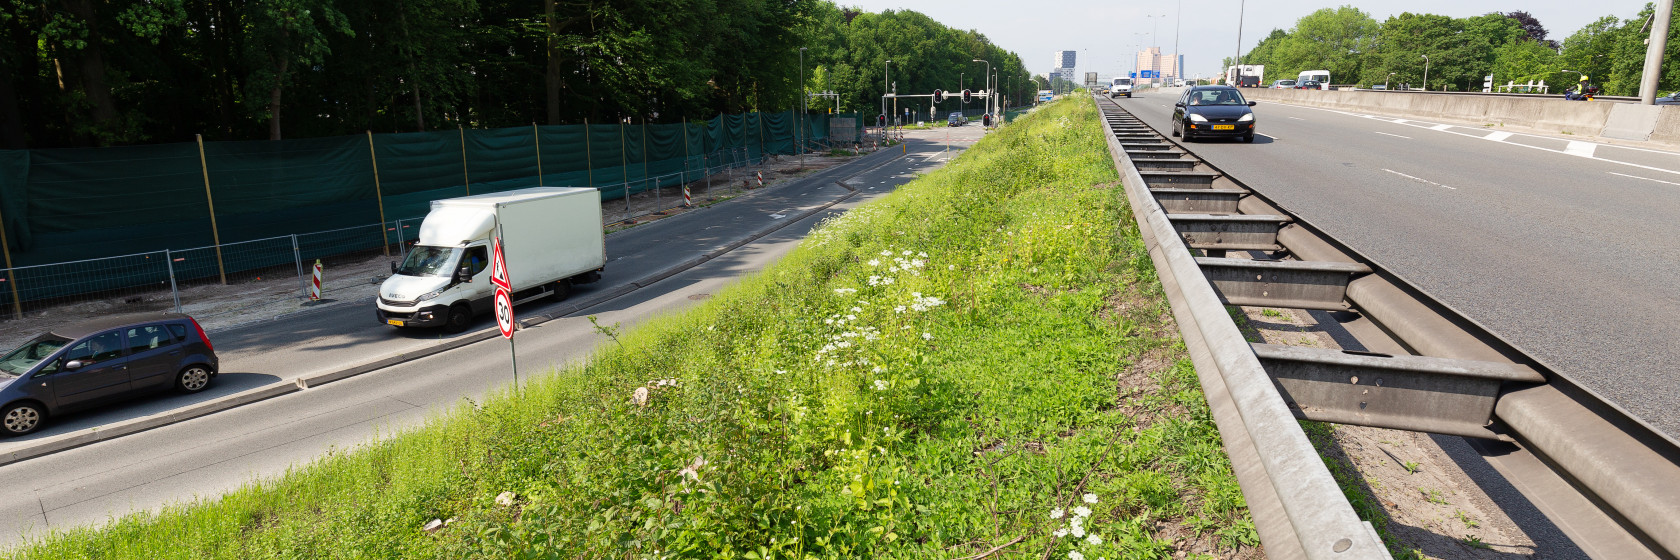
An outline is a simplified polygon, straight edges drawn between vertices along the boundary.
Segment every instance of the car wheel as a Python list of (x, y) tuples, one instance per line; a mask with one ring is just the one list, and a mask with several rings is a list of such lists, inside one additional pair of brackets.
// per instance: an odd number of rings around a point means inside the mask
[(27, 402), (11, 404), (0, 412), (0, 433), (9, 436), (17, 436), (30, 433), (38, 429), (45, 421), (45, 412), (38, 404)]
[(182, 370), (177, 376), (176, 385), (177, 390), (184, 393), (195, 393), (203, 390), (208, 387), (212, 375), (208, 367), (200, 365), (193, 365)]
[(569, 279), (563, 279), (555, 282), (549, 300), (555, 302), (563, 301), (568, 298), (572, 290), (572, 281)]
[(1181, 137), (1184, 142), (1192, 142), (1193, 138), (1191, 131), (1187, 126), (1182, 132)]
[(1246, 133), (1243, 137), (1243, 142), (1248, 143), (1253, 143), (1255, 138), (1253, 131)]
[(1176, 127), (1175, 127), (1170, 130), (1170, 136), (1177, 137), (1181, 134), (1178, 128)]
[(451, 333), (458, 333), (466, 331), (470, 325), (471, 319), (471, 312), (469, 307), (463, 303), (458, 303), (450, 307), (444, 330)]

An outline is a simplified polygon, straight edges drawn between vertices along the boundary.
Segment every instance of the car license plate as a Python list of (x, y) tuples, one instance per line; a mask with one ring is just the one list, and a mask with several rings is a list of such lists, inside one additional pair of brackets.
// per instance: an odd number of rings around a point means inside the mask
[(1212, 128), (1214, 130), (1235, 130), (1235, 125), (1213, 125)]
[(400, 320), (391, 319), (386, 321), (390, 325), (399, 327), (404, 326), (404, 321)]

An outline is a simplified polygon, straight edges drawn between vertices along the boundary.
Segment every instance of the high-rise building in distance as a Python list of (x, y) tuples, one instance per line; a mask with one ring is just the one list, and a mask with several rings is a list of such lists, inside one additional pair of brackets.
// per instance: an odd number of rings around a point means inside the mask
[[(1136, 66), (1138, 73), (1138, 83), (1153, 83), (1164, 80), (1168, 76), (1179, 77), (1179, 64), (1182, 58), (1162, 55), (1159, 47), (1149, 47), (1137, 53)], [(1151, 77), (1146, 78), (1144, 71), (1150, 71)]]
[(1071, 50), (1064, 50), (1054, 52), (1054, 62), (1052, 67), (1059, 69), (1064, 68), (1071, 69), (1076, 67), (1076, 59), (1077, 51)]

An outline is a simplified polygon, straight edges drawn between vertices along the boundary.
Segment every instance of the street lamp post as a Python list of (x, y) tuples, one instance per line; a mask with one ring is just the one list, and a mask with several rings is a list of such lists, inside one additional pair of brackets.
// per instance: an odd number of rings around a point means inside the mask
[(1182, 79), (1183, 70), (1180, 65), (1179, 44), (1179, 37), (1181, 33), (1182, 23), (1182, 0), (1177, 1), (1177, 13), (1175, 16), (1175, 46), (1172, 61), (1174, 69), (1174, 75), (1175, 79)]
[[(988, 60), (976, 59), (978, 58), (972, 60), (972, 62), (982, 62), (986, 64), (987, 71), (985, 75), (989, 81), (990, 80), (991, 70), (990, 62)], [(987, 114), (991, 115), (992, 99), (990, 90), (988, 92), (988, 97), (986, 105), (987, 107)]]
[(1428, 87), (1427, 78), (1429, 69), (1430, 61), (1428, 55), (1421, 55), (1426, 62), (1426, 66), (1424, 75), (1423, 86), (1423, 91), (1428, 91)]
[(1237, 53), (1235, 58), (1233, 59), (1236, 70), (1235, 75), (1237, 84), (1227, 84), (1235, 86), (1240, 85), (1241, 81), (1242, 71), (1241, 40), (1246, 4), (1246, 0), (1242, 0), (1239, 10), (1239, 27), (1237, 39)]
[[(890, 68), (891, 60), (886, 60), (883, 65), (884, 71), (883, 89), (884, 93), (882, 98), (885, 98), (886, 94), (891, 93), (890, 86)], [(897, 116), (887, 113), (886, 101), (883, 99), (882, 106), (882, 113), (889, 117), (883, 121), (883, 127), (893, 118)], [(896, 111), (896, 99), (895, 97), (893, 110)]]
[(803, 168), (804, 160), (803, 141), (801, 140), (803, 133), (803, 120), (805, 116), (808, 94), (803, 66), (803, 56), (807, 48), (799, 47), (800, 67), (800, 83), (801, 91), (799, 107), (799, 113), (796, 117), (796, 126), (797, 128), (795, 136), (796, 146), (796, 151), (801, 157), (800, 168)]
[(1391, 77), (1397, 73), (1391, 72), (1385, 77), (1384, 90), (1389, 90), (1389, 85)]

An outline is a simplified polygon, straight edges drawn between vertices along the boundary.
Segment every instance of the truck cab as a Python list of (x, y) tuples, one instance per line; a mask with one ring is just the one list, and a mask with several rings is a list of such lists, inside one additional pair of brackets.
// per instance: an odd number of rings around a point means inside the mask
[(1133, 85), (1133, 80), (1128, 77), (1116, 77), (1111, 79), (1111, 85), (1109, 89), (1111, 98), (1123, 96), (1129, 98), (1131, 97)]
[(396, 327), (440, 327), (456, 333), (469, 327), (474, 316), (491, 311), (495, 287), (490, 278), (495, 238), (501, 237), (515, 305), (540, 298), (565, 298), (573, 284), (596, 281), (604, 265), (604, 244), (599, 195), (594, 189), (540, 187), (436, 201), (420, 227), (418, 240), (392, 268), (392, 275), (381, 284), (375, 310), (380, 323)]

